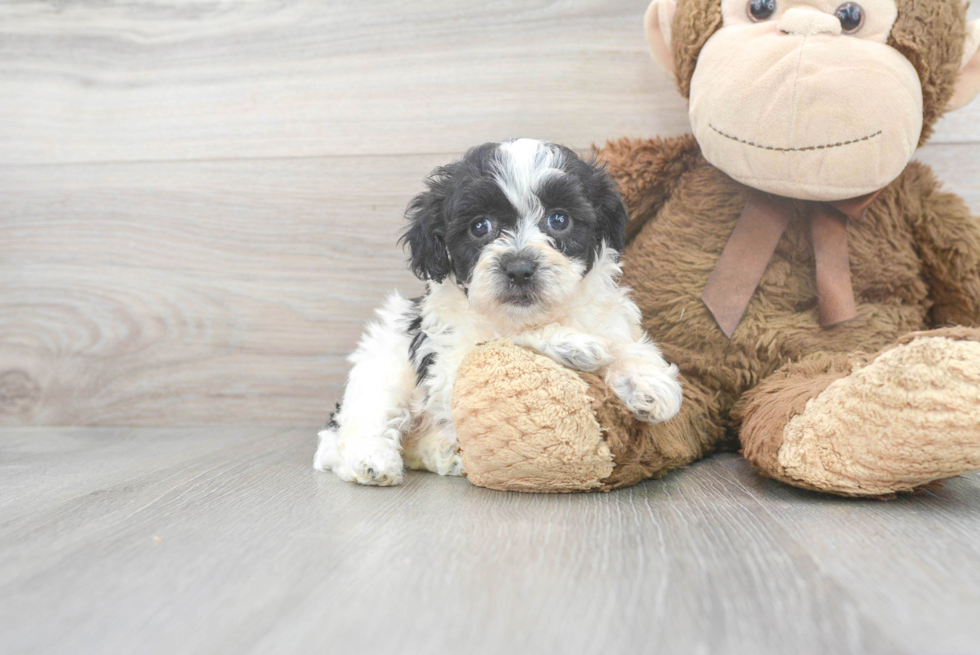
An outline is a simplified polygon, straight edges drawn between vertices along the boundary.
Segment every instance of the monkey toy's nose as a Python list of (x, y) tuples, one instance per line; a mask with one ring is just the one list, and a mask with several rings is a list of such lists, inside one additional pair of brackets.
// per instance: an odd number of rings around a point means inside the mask
[(504, 272), (512, 283), (519, 286), (523, 286), (529, 284), (537, 268), (537, 263), (531, 259), (522, 257), (518, 257), (504, 262), (503, 267)]
[(777, 26), (780, 32), (791, 35), (806, 36), (825, 34), (839, 36), (842, 32), (841, 21), (835, 16), (815, 9), (793, 8), (786, 11)]

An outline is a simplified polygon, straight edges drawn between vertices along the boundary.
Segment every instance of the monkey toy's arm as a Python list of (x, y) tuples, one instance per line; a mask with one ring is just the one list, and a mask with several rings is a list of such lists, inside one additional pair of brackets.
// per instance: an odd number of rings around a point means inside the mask
[(964, 201), (957, 195), (942, 191), (933, 173), (924, 165), (913, 163), (909, 168), (909, 180), (915, 187), (913, 197), (918, 196), (919, 205), (910, 217), (921, 259), (925, 276), (935, 302), (930, 317), (934, 326), (960, 325), (973, 327), (980, 326), (980, 218), (972, 216)]
[(670, 197), (677, 183), (683, 175), (703, 161), (699, 146), (692, 134), (680, 137), (665, 139), (624, 139), (608, 143), (598, 153), (599, 159), (605, 163), (608, 171), (617, 183), (629, 212), (629, 223), (626, 230), (627, 243), (632, 240), (644, 225), (655, 216)]

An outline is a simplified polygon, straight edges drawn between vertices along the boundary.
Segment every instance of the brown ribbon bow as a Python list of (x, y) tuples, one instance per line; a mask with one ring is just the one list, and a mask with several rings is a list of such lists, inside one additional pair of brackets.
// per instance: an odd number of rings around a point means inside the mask
[[(794, 201), (788, 198), (751, 191), (748, 196), (745, 206), (733, 232), (704, 290), (702, 298), (726, 336), (731, 338), (764, 274), (780, 240), (794, 214)], [(847, 219), (859, 221), (881, 192), (838, 202), (808, 202), (809, 215), (816, 267), (816, 282), (821, 326), (829, 327), (854, 318), (857, 314), (851, 277), (847, 243)]]

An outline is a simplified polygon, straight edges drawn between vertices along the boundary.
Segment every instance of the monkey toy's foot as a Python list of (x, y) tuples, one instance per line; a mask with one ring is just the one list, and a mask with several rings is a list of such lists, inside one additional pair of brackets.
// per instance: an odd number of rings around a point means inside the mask
[(849, 496), (887, 496), (907, 491), (980, 468), (980, 330), (953, 328), (945, 330), (912, 334), (874, 357), (828, 355), (814, 356), (784, 368), (754, 391), (743, 413), (742, 440), (746, 456), (770, 476), (801, 487)]
[(631, 485), (685, 465), (702, 456), (723, 434), (712, 419), (714, 396), (689, 382), (684, 382), (684, 402), (676, 416), (659, 423), (642, 422), (599, 376), (564, 367), (549, 358), (505, 340), (492, 342), (474, 350), (461, 365), (454, 389), (453, 420), (468, 478), (474, 485), (501, 490), (556, 493), (606, 491)]

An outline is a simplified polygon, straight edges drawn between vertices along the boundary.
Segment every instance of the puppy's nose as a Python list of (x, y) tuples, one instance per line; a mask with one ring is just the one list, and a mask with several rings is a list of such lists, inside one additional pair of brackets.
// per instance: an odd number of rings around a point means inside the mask
[(526, 258), (515, 258), (504, 262), (503, 267), (504, 272), (512, 283), (520, 286), (528, 284), (533, 276), (538, 266), (534, 260)]

